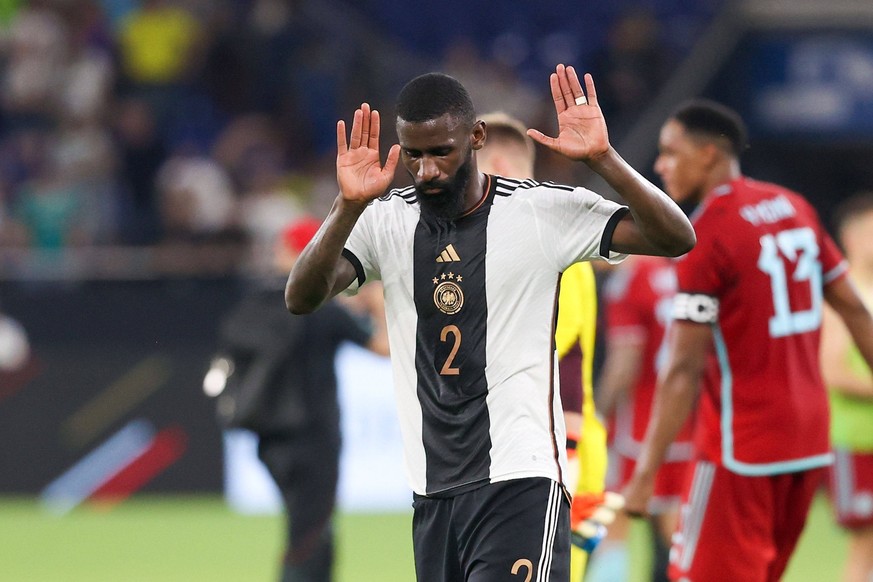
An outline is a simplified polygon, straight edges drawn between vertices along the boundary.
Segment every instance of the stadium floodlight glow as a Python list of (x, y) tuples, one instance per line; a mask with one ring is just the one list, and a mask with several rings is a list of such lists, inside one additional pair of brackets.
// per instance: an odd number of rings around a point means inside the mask
[(223, 392), (227, 384), (227, 379), (233, 372), (233, 362), (225, 357), (219, 357), (213, 359), (203, 381), (203, 390), (206, 395), (210, 397), (216, 397)]

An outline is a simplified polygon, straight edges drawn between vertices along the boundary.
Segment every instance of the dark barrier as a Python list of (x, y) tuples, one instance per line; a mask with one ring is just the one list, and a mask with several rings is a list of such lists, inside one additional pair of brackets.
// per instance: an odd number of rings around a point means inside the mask
[(221, 435), (216, 423), (212, 404), (200, 389), (221, 317), (239, 297), (241, 282), (234, 278), (207, 279), (171, 279), (150, 281), (0, 282), (0, 310), (22, 323), (31, 341), (32, 357), (22, 369), (0, 375), (0, 493), (40, 493), (71, 506), (88, 497), (122, 497), (139, 490), (155, 492), (220, 492), (222, 483)]

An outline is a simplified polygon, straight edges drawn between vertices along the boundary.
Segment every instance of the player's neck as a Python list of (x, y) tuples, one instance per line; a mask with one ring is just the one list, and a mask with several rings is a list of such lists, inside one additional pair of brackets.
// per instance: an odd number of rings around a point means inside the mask
[(707, 196), (720, 186), (730, 183), (742, 177), (739, 163), (735, 160), (722, 160), (713, 170), (710, 174), (707, 183), (704, 196)]
[(489, 182), (486, 175), (477, 170), (474, 174), (475, 179), (471, 180), (466, 188), (464, 209), (462, 214), (465, 214), (477, 206), (480, 202), (487, 194), (485, 190)]

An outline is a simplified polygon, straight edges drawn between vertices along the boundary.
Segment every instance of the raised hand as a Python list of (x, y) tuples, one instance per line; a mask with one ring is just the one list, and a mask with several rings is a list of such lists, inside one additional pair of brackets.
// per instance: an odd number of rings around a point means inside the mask
[(531, 138), (549, 148), (573, 160), (589, 160), (607, 152), (610, 148), (606, 124), (601, 110), (598, 104), (593, 78), (590, 74), (585, 74), (585, 93), (573, 67), (559, 64), (550, 76), (550, 87), (557, 115), (559, 132), (557, 137), (550, 137), (537, 130), (530, 129), (526, 132)]
[(378, 110), (371, 110), (369, 104), (364, 103), (355, 112), (349, 141), (347, 143), (345, 123), (342, 119), (337, 124), (337, 157), (336, 164), (338, 184), (343, 198), (348, 201), (366, 203), (382, 195), (387, 189), (393, 179), (399, 158), (400, 149), (399, 145), (393, 145), (389, 151), (385, 166), (381, 166), (379, 149), (380, 117)]

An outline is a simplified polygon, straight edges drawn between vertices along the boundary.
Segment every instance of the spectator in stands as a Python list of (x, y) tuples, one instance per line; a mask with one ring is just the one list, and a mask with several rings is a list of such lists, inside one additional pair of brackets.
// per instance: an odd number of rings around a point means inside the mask
[(204, 33), (202, 25), (187, 9), (168, 0), (143, 0), (140, 6), (128, 14), (118, 30), (118, 45), (120, 61), (119, 72), (123, 86), (129, 93), (148, 100), (162, 123), (169, 119), (173, 109), (183, 96), (181, 88), (195, 69), (203, 50)]
[(22, 7), (12, 19), (8, 34), (7, 58), (0, 83), (0, 95), (5, 116), (4, 122), (7, 130), (11, 129), (44, 128), (50, 126), (53, 112), (58, 105), (58, 96), (63, 88), (61, 84), (68, 47), (68, 28), (58, 12), (52, 8), (51, 3), (45, 0), (35, 0)]
[(622, 135), (658, 92), (661, 86), (667, 79), (675, 63), (674, 57), (660, 37), (661, 27), (654, 14), (645, 8), (635, 7), (621, 14), (610, 27), (604, 46), (592, 56), (592, 71), (598, 79), (603, 79), (601, 97), (605, 114), (616, 121), (609, 128), (618, 136)]
[(156, 178), (162, 231), (155, 259), (163, 269), (188, 272), (205, 271), (224, 271), (238, 267), (246, 255), (247, 241), (238, 221), (238, 197), (234, 186), (226, 170), (214, 160), (191, 147), (180, 147), (161, 167)]
[(123, 226), (120, 241), (125, 244), (142, 245), (158, 243), (161, 233), (161, 224), (156, 177), (167, 156), (167, 149), (157, 127), (157, 122), (151, 105), (145, 100), (131, 97), (118, 100), (115, 105), (114, 126), (115, 149), (119, 158), (119, 185), (121, 200)]
[(31, 247), (55, 251), (71, 246), (81, 246), (93, 242), (92, 224), (85, 193), (64, 171), (63, 167), (54, 161), (49, 161), (42, 173), (22, 184), (15, 196), (13, 211), (13, 218), (22, 227), (26, 243)]

